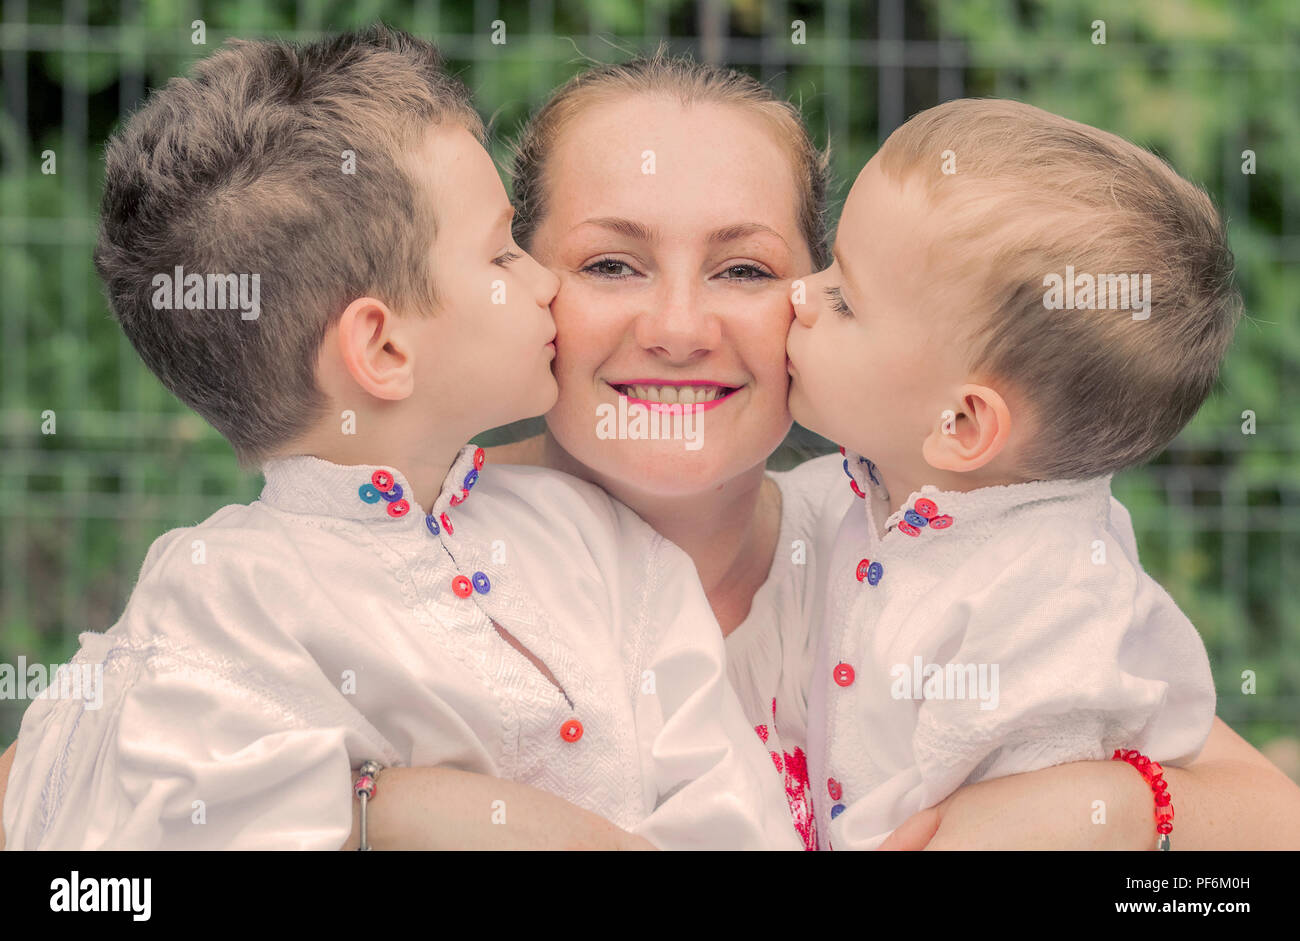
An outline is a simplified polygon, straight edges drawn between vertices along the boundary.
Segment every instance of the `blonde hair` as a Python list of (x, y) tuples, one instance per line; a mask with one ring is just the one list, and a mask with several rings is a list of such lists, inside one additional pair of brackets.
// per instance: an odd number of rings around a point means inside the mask
[(564, 129), (585, 106), (627, 95), (644, 94), (671, 96), (685, 106), (703, 102), (734, 105), (749, 110), (766, 119), (789, 148), (799, 192), (798, 223), (817, 270), (828, 265), (825, 213), (830, 156), (813, 144), (796, 107), (776, 97), (768, 87), (752, 77), (734, 70), (697, 62), (687, 57), (670, 57), (662, 44), (652, 56), (635, 58), (625, 63), (599, 65), (576, 75), (553, 93), (544, 106), (529, 119), (515, 145), (512, 175), (516, 213), (513, 230), (517, 242), (527, 250), (537, 227), (547, 212), (545, 175), (548, 157)]
[[(402, 312), (430, 313), (437, 297), (428, 259), (437, 219), (430, 195), (411, 175), (414, 148), (432, 125), (463, 126), (482, 141), (484, 129), (463, 85), (444, 71), (437, 48), (408, 34), (379, 25), (305, 44), (232, 40), (154, 93), (108, 143), (96, 263), (114, 314), (141, 358), (169, 389), (223, 434), (246, 467), (267, 457), (319, 420), (326, 404), (316, 382), (317, 355), (327, 328), (357, 296), (375, 296)], [(157, 310), (151, 302), (153, 276), (177, 266), (189, 271), (260, 273), (261, 317), (246, 321), (225, 311)], [(346, 150), (353, 152), (358, 173), (342, 172)]]
[[(952, 101), (920, 113), (892, 134), (876, 155), (882, 172), (896, 181), (913, 180), (923, 184), (942, 227), (933, 256), (943, 284), (969, 284), (976, 299), (969, 364), (972, 374), (1007, 382), (1026, 396), (1040, 432), (1024, 451), (1022, 472), (1037, 479), (1094, 477), (1143, 463), (1157, 455), (1193, 417), (1213, 387), (1242, 309), (1225, 227), (1208, 196), (1153, 154), (1117, 136), (1015, 101), (969, 99)], [(1136, 320), (1128, 309), (1048, 310), (1045, 289), (1050, 274), (1064, 275), (1068, 265), (1081, 274), (1150, 274), (1149, 318)]]

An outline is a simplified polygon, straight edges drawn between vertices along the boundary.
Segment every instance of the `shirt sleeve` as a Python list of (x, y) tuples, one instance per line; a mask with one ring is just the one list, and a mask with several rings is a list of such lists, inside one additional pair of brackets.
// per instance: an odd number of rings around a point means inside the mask
[[(913, 744), (922, 787), (921, 807), (933, 805), (964, 784), (1079, 760), (1108, 758), (1116, 747), (1135, 748), (1157, 761), (1180, 764), (1191, 761), (1203, 746), (1214, 717), (1215, 695), (1207, 655), (1198, 633), (1172, 600), (1127, 554), (1131, 541), (1114, 532), (1105, 542), (1110, 561), (1092, 553), (1087, 542), (1034, 543), (1001, 570), (1001, 574), (946, 613), (946, 635), (957, 638), (956, 649), (927, 682), (945, 685), (940, 694), (922, 699)], [(968, 695), (953, 696), (963, 681)]]
[[(151, 557), (121, 620), (106, 634), (86, 633), (72, 664), (97, 678), (96, 696), (35, 699), (24, 717), (4, 808), (4, 828), (14, 849), (339, 849), (351, 832), (352, 814), (348, 784), (354, 756), (373, 757), (388, 765), (402, 763), (392, 746), (351, 704), (288, 627), (322, 612), (296, 595), (270, 557), (290, 551), (263, 536), (259, 542), (236, 530), (225, 534), (206, 532), (209, 556), (239, 559), (228, 564), (192, 565), (180, 549)], [(239, 552), (214, 551), (218, 544)]]

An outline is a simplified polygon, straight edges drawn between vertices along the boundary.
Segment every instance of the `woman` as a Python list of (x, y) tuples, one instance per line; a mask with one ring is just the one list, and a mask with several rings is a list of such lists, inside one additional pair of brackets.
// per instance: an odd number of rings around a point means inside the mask
[[(756, 82), (726, 70), (659, 58), (589, 70), (559, 90), (526, 129), (516, 160), (517, 240), (561, 278), (556, 302), (558, 399), (542, 436), (488, 452), (494, 461), (545, 465), (595, 482), (691, 555), (727, 642), (731, 680), (785, 781), (794, 824), (809, 849), (818, 847), (810, 806), (827, 795), (808, 780), (803, 752), (811, 657), (810, 632), (820, 556), (851, 495), (840, 483), (838, 456), (815, 459), (786, 474), (767, 474), (764, 463), (789, 431), (785, 338), (791, 320), (790, 281), (826, 266), (822, 223), (826, 167), (794, 111)], [(899, 848), (1151, 848), (1155, 838), (1150, 791), (1139, 775), (1119, 761), (1072, 764), (970, 786), (905, 824), (886, 845)], [(645, 848), (644, 842), (555, 797), (512, 783), (442, 768), (386, 769), (368, 816), (369, 841), (378, 848)], [(1178, 848), (1259, 848), (1300, 846), (1300, 788), (1218, 721), (1201, 756), (1191, 767), (1166, 771), (1178, 816), (1174, 841)], [(692, 451), (679, 440), (606, 440), (599, 432), (600, 405), (617, 405), (619, 396), (677, 402), (683, 388), (718, 402), (703, 413), (703, 446)], [(486, 808), (495, 800), (508, 801), (511, 827), (493, 826)], [(1091, 809), (1104, 799), (1111, 827), (1092, 826)], [(6, 779), (12, 748), (0, 765), (0, 781)]]

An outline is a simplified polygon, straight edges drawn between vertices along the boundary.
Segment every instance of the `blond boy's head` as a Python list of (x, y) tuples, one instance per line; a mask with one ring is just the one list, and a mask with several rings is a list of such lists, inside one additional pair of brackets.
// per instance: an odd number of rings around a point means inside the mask
[[(1208, 196), (1151, 153), (1111, 134), (1014, 101), (968, 99), (949, 102), (921, 113), (891, 135), (875, 159), (883, 174), (895, 182), (921, 185), (935, 221), (927, 278), (931, 284), (962, 285), (971, 306), (964, 320), (970, 373), (991, 385), (1009, 384), (1029, 406), (1036, 434), (1018, 452), (1019, 473), (1037, 479), (1098, 476), (1143, 463), (1158, 454), (1192, 418), (1212, 388), (1241, 311), (1225, 229)], [(1091, 309), (1086, 290), (1088, 278), (1095, 283)]]
[[(376, 296), (401, 314), (432, 314), (442, 272), (430, 271), (430, 247), (440, 225), (415, 158), (432, 126), (463, 127), (481, 142), (484, 128), (463, 85), (444, 71), (437, 48), (406, 33), (378, 26), (304, 44), (233, 40), (157, 91), (108, 143), (96, 264), (117, 320), (143, 360), (168, 388), (227, 437), (244, 465), (255, 465), (312, 426), (327, 404), (316, 377), (317, 357), (328, 328), (358, 296)], [(226, 308), (239, 276), (259, 276), (260, 310), (253, 320)], [(166, 281), (196, 277), (207, 280), (194, 294)]]

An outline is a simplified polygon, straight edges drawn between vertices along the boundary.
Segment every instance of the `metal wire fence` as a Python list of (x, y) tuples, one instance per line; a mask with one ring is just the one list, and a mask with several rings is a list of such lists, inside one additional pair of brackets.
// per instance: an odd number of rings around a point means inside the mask
[[(91, 265), (104, 138), (146, 93), (231, 37), (305, 38), (381, 20), (438, 41), (500, 135), (508, 135), (554, 86), (593, 59), (608, 61), (660, 45), (750, 71), (799, 104), (819, 143), (831, 142), (839, 203), (857, 171), (887, 134), (919, 109), (965, 94), (1018, 97), (1134, 137), (1149, 123), (1169, 129), (1167, 109), (1183, 109), (1194, 130), (1159, 137), (1181, 171), (1190, 162), (1234, 222), (1234, 241), (1250, 316), (1214, 401), (1156, 465), (1121, 476), (1115, 488), (1133, 514), (1144, 562), (1196, 622), (1211, 650), (1223, 717), (1257, 743), (1296, 734), (1300, 705), (1300, 625), (1296, 451), (1300, 427), (1287, 409), (1297, 392), (1300, 197), (1284, 156), (1300, 152), (1300, 123), (1259, 108), (1270, 95), (1280, 111), (1300, 116), (1300, 25), (1293, 16), (1272, 27), (1257, 15), (1226, 31), (1219, 16), (1193, 8), (1207, 23), (1176, 30), (1155, 16), (1145, 21), (1119, 3), (933, 3), (754, 0), (706, 3), (536, 0), (463, 3), (191, 2), (47, 3), (3, 0), (0, 237), (3, 316), (0, 389), (1, 663), (62, 661), (75, 647), (79, 631), (107, 629), (121, 612), (149, 543), (168, 528), (196, 523), (227, 502), (254, 499), (261, 481), (239, 471), (226, 444), (167, 394), (142, 365), (109, 316)], [(797, 428), (772, 465), (781, 467), (830, 445)], [(11, 740), (26, 703), (0, 700), (0, 739)], [(1261, 153), (1258, 175), (1241, 173), (1242, 150)], [(493, 443), (536, 429), (534, 422), (486, 436)], [(1200, 110), (1177, 93), (1210, 88)], [(1094, 41), (1099, 18), (1112, 24), (1105, 44)], [(1259, 422), (1254, 435), (1241, 432), (1247, 409)], [(1242, 693), (1243, 670), (1256, 675), (1256, 691)]]

